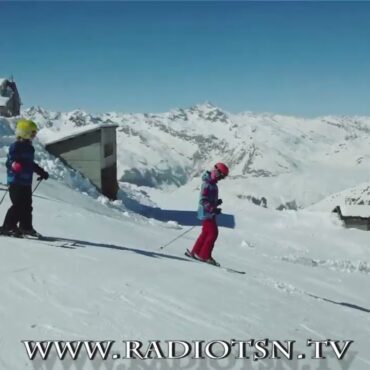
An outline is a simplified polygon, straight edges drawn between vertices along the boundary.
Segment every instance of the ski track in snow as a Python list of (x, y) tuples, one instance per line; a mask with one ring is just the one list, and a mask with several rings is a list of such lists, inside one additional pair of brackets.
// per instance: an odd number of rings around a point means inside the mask
[(303, 265), (303, 266), (320, 267), (342, 272), (351, 273), (357, 273), (370, 274), (370, 263), (366, 261), (357, 261), (356, 263), (348, 260), (324, 260), (312, 259), (307, 257), (301, 256), (282, 256), (281, 260), (286, 262)]
[(308, 326), (304, 324), (300, 324), (301, 327), (311, 334), (312, 334), (318, 339), (324, 340), (326, 339), (324, 335), (321, 333), (308, 327)]

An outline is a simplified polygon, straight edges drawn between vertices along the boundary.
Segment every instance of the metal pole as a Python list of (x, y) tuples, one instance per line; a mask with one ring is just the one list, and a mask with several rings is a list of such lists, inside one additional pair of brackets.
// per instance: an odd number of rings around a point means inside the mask
[(5, 192), (0, 202), (0, 206), (1, 205), (5, 198), (8, 192), (9, 188), (6, 188)]
[[(9, 190), (9, 186), (8, 188), (6, 188), (5, 192), (0, 202), (0, 206), (2, 204)], [(34, 193), (40, 184), (42, 180), (43, 179), (40, 179), (35, 187), (32, 192), (32, 194)]]
[(177, 237), (166, 244), (160, 247), (160, 250), (164, 249), (166, 247), (171, 244), (178, 239), (192, 230), (196, 227), (196, 226), (197, 225), (193, 226), (189, 229), (184, 232), (178, 236)]
[(42, 177), (38, 182), (34, 189), (33, 188), (32, 195), (34, 193), (42, 181)]

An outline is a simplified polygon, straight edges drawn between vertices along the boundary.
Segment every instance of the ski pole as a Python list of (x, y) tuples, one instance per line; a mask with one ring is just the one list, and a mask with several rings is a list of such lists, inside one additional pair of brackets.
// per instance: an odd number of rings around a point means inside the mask
[[(9, 188), (6, 188), (5, 192), (1, 200), (0, 201), (0, 205), (1, 205), (5, 198), (9, 190)], [(33, 188), (32, 194), (34, 193), (40, 184), (42, 180), (43, 179), (40, 179), (34, 189)]]
[(44, 179), (40, 178), (38, 181), (37, 185), (35, 187), (32, 192), (32, 195), (34, 193), (42, 181)]
[(164, 249), (166, 247), (171, 244), (178, 239), (189, 232), (197, 226), (195, 225), (193, 226), (189, 229), (184, 232), (178, 236), (177, 237), (166, 244), (160, 247), (160, 250)]
[(0, 202), (0, 206), (1, 205), (5, 198), (7, 194), (9, 189), (7, 187), (2, 198)]

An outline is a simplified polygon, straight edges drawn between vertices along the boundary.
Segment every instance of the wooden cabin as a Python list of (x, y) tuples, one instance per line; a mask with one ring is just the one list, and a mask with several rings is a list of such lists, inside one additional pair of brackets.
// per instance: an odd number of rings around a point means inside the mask
[(338, 214), (339, 217), (347, 228), (355, 228), (368, 231), (370, 230), (370, 205), (345, 205), (343, 206), (336, 206), (333, 211), (333, 212)]

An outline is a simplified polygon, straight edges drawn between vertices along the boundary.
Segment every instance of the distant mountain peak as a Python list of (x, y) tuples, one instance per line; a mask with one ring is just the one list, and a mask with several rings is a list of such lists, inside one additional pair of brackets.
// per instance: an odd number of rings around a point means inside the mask
[(201, 110), (207, 110), (212, 109), (210, 110), (216, 109), (220, 109), (211, 102), (209, 101), (204, 101), (204, 102), (197, 104), (191, 107), (191, 108)]
[(188, 111), (190, 114), (195, 115), (200, 118), (210, 121), (215, 122), (220, 121), (218, 122), (223, 122), (225, 123), (229, 121), (229, 118), (228, 114), (221, 109), (210, 102), (209, 101), (205, 101), (205, 102), (195, 105), (189, 108)]
[(43, 116), (45, 116), (49, 114), (49, 111), (39, 106), (32, 106), (25, 111), (28, 115), (41, 114)]

